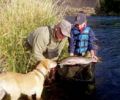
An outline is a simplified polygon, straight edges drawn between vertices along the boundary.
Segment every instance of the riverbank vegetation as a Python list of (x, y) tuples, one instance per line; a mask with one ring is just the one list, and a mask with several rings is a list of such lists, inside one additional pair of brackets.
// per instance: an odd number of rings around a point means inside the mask
[(96, 12), (99, 16), (100, 14), (103, 15), (120, 15), (120, 0), (99, 0), (100, 5), (99, 3), (100, 7), (97, 7)]
[(62, 3), (62, 1), (67, 2), (63, 4), (66, 6), (68, 6), (69, 9), (67, 11), (67, 15), (75, 15), (73, 14), (77, 15), (75, 14), (80, 12), (78, 11), (83, 11), (88, 15), (103, 15), (103, 16), (107, 15), (111, 16), (112, 15), (119, 16), (120, 14), (120, 0), (78, 0), (76, 1), (72, 0), (60, 0)]
[(30, 51), (26, 51), (26, 50), (23, 44), (24, 44), (24, 41), (28, 34), (36, 28), (43, 25), (48, 25), (55, 24), (64, 14), (63, 10), (59, 7), (55, 5), (58, 3), (54, 2), (53, 4), (53, 0), (0, 0), (0, 70), (8, 70), (20, 72), (27, 72), (34, 61), (32, 60), (33, 58), (32, 54), (30, 54)]

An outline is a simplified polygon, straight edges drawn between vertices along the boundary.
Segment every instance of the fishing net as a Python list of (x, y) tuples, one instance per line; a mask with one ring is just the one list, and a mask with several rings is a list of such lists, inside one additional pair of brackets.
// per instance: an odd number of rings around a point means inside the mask
[(95, 64), (93, 63), (86, 65), (68, 65), (70, 66), (67, 65), (62, 68), (58, 68), (57, 73), (60, 78), (60, 79), (64, 80), (79, 81), (93, 81), (94, 77), (94, 72)]

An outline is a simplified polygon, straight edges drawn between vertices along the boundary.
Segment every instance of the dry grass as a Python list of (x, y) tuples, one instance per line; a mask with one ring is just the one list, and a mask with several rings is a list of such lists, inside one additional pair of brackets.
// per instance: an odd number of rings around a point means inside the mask
[(33, 65), (31, 63), (32, 55), (30, 55), (29, 51), (25, 51), (24, 47), (23, 46), (23, 40), (27, 37), (28, 33), (32, 31), (36, 28), (43, 25), (48, 25), (55, 24), (63, 15), (63, 11), (61, 11), (60, 7), (56, 6), (56, 2), (53, 3), (53, 0), (0, 0), (0, 68), (1, 68), (5, 70), (9, 70), (21, 72), (27, 72), (29, 68), (29, 65)]

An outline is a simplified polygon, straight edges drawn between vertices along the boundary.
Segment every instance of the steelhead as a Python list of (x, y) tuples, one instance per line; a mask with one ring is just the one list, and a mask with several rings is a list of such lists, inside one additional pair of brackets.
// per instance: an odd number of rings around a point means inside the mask
[(97, 62), (95, 59), (91, 58), (81, 57), (71, 56), (69, 57), (68, 57), (60, 61), (59, 64), (60, 66), (67, 65), (71, 65), (82, 64), (80, 65), (90, 64), (92, 62)]

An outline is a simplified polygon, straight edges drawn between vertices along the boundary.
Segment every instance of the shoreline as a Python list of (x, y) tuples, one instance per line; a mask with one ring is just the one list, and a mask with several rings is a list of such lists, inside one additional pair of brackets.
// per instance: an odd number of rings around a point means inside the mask
[(78, 8), (70, 7), (68, 9), (67, 7), (66, 14), (68, 16), (72, 16), (70, 15), (75, 16), (76, 15), (81, 11), (85, 12), (87, 16), (120, 16), (120, 14), (113, 12), (107, 13), (100, 11), (96, 10), (96, 8), (92, 7), (82, 7)]
[(81, 11), (84, 11), (82, 12), (86, 13), (87, 16), (96, 15), (95, 9), (92, 7), (82, 7), (78, 8), (70, 7), (68, 9), (67, 7), (66, 14), (67, 15), (73, 15), (73, 16), (77, 14)]
[(81, 11), (85, 12), (88, 16), (92, 16), (90, 15), (95, 16), (120, 16), (120, 12), (117, 13), (117, 12), (112, 11), (112, 10), (107, 13), (106, 11), (101, 8), (100, 3), (98, 0), (76, 0), (78, 1), (70, 0), (61, 0), (58, 2), (58, 6), (60, 6), (64, 9), (67, 8), (66, 13), (66, 15), (75, 15)]

